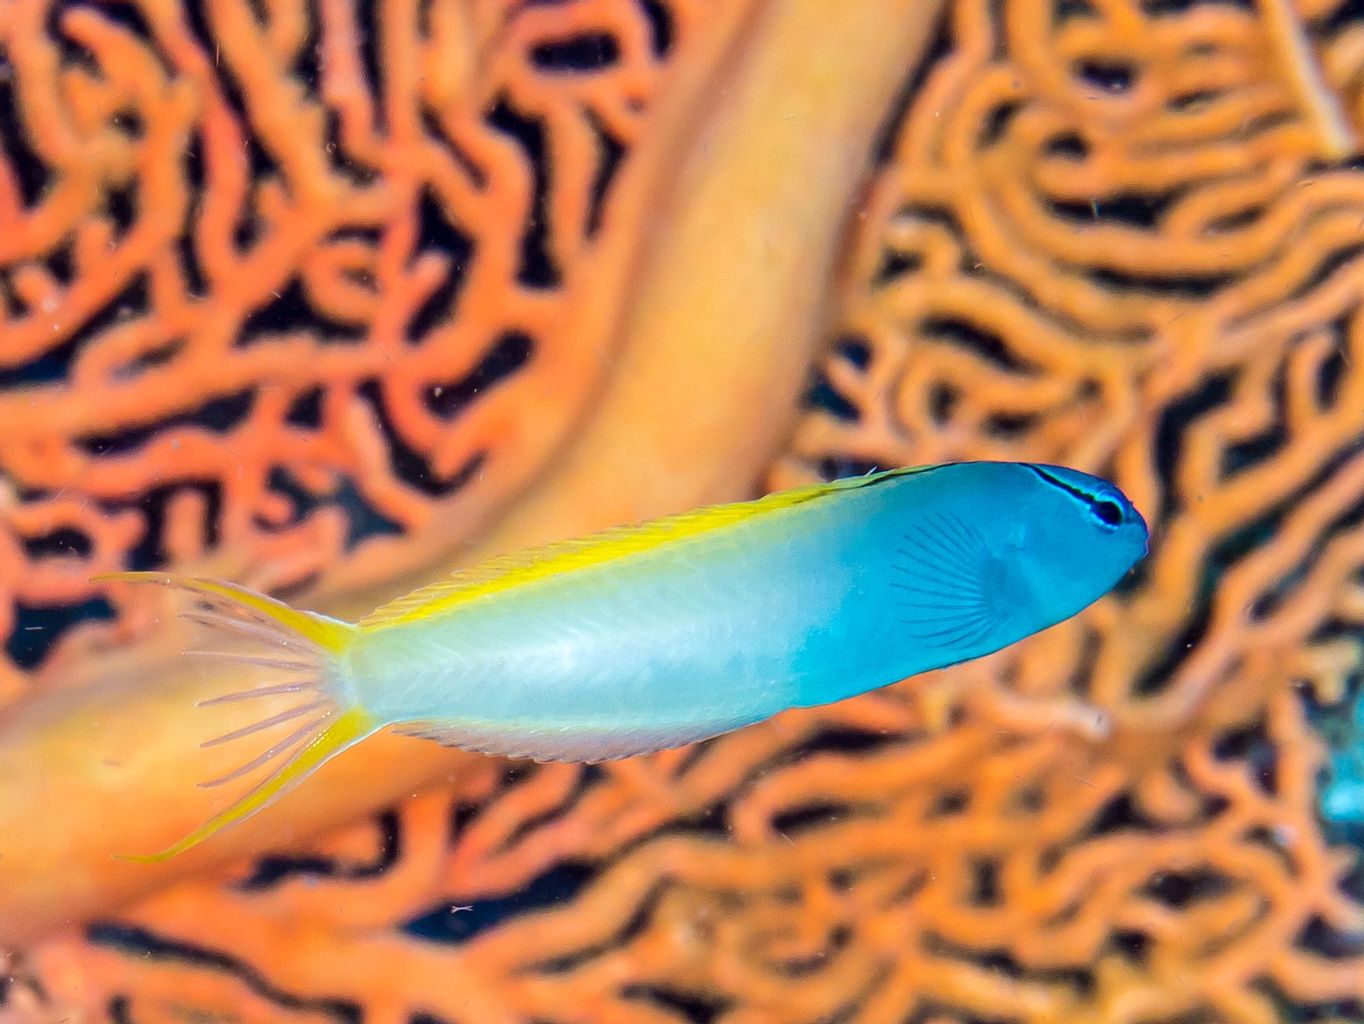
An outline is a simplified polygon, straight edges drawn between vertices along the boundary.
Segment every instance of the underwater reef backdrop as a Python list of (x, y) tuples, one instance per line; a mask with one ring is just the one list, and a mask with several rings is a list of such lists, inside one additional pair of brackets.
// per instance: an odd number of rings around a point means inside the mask
[[(322, 1021), (424, 1024), (815, 1024), (1183, 1024), (1364, 1021), (1364, 883), (1360, 692), (1364, 647), (1364, 14), (1354, 2), (1145, 0), (568, 0), (5, 0), (0, 6), (0, 703), (0, 1022)], [(350, 614), (488, 552), (763, 489), (888, 466), (971, 458), (1042, 459), (1112, 476), (1154, 526), (1152, 558), (1088, 613), (993, 657), (682, 750), (594, 767), (514, 764), (393, 737), (354, 750), (258, 820), (156, 870), (110, 858), (153, 849), (203, 817), (195, 674), (164, 596), (89, 583), (96, 571), (169, 566), (219, 573), (334, 614)]]

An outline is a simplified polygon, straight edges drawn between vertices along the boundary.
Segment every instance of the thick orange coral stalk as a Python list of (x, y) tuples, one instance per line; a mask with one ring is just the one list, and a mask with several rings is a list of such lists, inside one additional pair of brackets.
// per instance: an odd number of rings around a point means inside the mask
[[(766, 465), (795, 412), (798, 385), (817, 338), (837, 246), (880, 120), (924, 45), (938, 5), (917, 0), (800, 0), (753, 5), (728, 25), (705, 76), (698, 76), (636, 164), (641, 199), (659, 205), (623, 261), (599, 323), (603, 331), (619, 332), (619, 356), (601, 402), (555, 470), (478, 548), (481, 553), (743, 492)], [(22, 704), (0, 726), (0, 892), (0, 941), (11, 942), (101, 910), (197, 867), (290, 838), (373, 808), (461, 765), (463, 758), (430, 745), (382, 738), (344, 758), (286, 804), (197, 853), (155, 869), (115, 863), (109, 854), (150, 849), (209, 812), (211, 800), (188, 783), (187, 753), (200, 726), (186, 717), (204, 678), (174, 657), (182, 639), (169, 628), (151, 645), (104, 660), (90, 684)], [(328, 600), (327, 611), (350, 611), (374, 599)]]

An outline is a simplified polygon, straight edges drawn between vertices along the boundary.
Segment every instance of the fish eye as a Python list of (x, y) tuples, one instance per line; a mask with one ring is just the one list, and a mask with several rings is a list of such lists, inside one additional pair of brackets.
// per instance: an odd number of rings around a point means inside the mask
[(1125, 522), (1127, 518), (1125, 509), (1122, 503), (1112, 497), (1094, 493), (1090, 490), (1072, 484), (1041, 467), (1030, 464), (1026, 467), (1044, 480), (1068, 494), (1082, 504), (1091, 516), (1107, 531), (1115, 530)]
[(1122, 524), (1124, 517), (1122, 507), (1117, 503), (1108, 499), (1096, 499), (1090, 506), (1094, 515), (1103, 526), (1110, 529), (1115, 529)]

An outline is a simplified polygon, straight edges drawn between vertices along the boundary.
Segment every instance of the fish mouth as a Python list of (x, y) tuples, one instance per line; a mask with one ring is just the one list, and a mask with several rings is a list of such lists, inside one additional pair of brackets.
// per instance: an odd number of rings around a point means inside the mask
[(1138, 529), (1140, 538), (1139, 552), (1135, 561), (1140, 561), (1150, 553), (1150, 529), (1146, 520), (1137, 508), (1129, 504), (1130, 513), (1133, 518), (1133, 526)]

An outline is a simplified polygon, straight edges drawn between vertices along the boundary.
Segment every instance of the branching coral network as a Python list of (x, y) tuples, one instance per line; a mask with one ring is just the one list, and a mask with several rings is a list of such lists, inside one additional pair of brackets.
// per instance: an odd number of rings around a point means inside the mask
[[(915, 74), (851, 237), (836, 322), (790, 451), (770, 472), (771, 486), (897, 463), (980, 457), (1051, 460), (1113, 475), (1154, 525), (1153, 555), (1138, 576), (1082, 617), (992, 658), (680, 751), (593, 768), (476, 762), (457, 780), (305, 850), (284, 851), (16, 951), (0, 1006), (24, 1020), (73, 1012), (139, 1022), (224, 1015), (238, 1020), (756, 1022), (1321, 1022), (1364, 1020), (1364, 877), (1355, 852), (1324, 830), (1314, 795), (1327, 750), (1312, 722), (1357, 689), (1364, 596), (1364, 176), (1356, 167), (1364, 23), (1345, 5), (955, 0), (929, 66)], [(30, 375), (0, 403), (53, 402), (0, 451), (14, 488), (11, 533), (29, 540), (17, 605), (84, 601), (83, 571), (136, 549), (154, 519), (168, 539), (144, 558), (196, 558), (208, 544), (245, 550), (275, 582), (319, 571), (347, 549), (357, 498), (403, 532), (436, 500), (401, 474), (418, 457), (447, 481), (483, 449), (516, 460), (515, 438), (568, 420), (567, 408), (525, 411), (543, 361), (574, 369), (574, 351), (552, 356), (558, 292), (518, 273), (572, 259), (589, 237), (605, 130), (625, 142), (648, 130), (646, 101), (670, 39), (705, 30), (706, 8), (648, 4), (474, 5), (388, 6), (380, 75), (345, 7), (280, 4), (195, 28), (175, 6), (139, 5), (141, 24), (81, 7), (59, 25), (74, 41), (121, 40), (143, 92), (75, 57), (39, 6), (5, 10), (40, 41), (10, 56), (32, 166), (62, 169), (23, 216), (26, 250), (7, 262), (12, 318), (23, 324), (118, 281), (119, 259), (80, 255), (130, 243), (104, 211), (112, 183), (132, 186), (131, 223), (163, 224), (140, 315), (107, 324), (57, 362), (37, 326), (15, 360)], [(535, 343), (496, 389), (482, 377), (446, 423), (420, 389), (469, 378), (513, 323)], [(281, 454), (290, 467), (322, 464), (336, 504), (286, 516), (267, 470)], [(242, 338), (286, 267), (309, 311), (294, 333)], [(451, 274), (451, 237), (419, 239), (441, 221), (476, 238), (462, 283), (413, 341), (406, 328)], [(523, 198), (481, 221), (467, 176), (502, 153), (502, 186)], [(188, 467), (219, 482), (209, 497), (164, 499), (184, 511), (148, 513), (144, 496)], [(251, 124), (252, 151), (209, 176), (209, 124)], [(162, 421), (202, 412), (224, 382), (255, 395), (239, 423)], [(199, 133), (199, 177), (162, 183), (145, 147), (189, 151)], [(247, 196), (262, 238), (300, 250), (242, 264), (264, 241), (235, 238)], [(79, 568), (46, 556), (60, 527), (93, 539)], [(139, 423), (151, 431), (128, 451), (85, 451), (90, 430), (120, 439)], [(554, 126), (531, 156), (509, 110)], [(315, 423), (289, 420), (304, 388), (322, 388)], [(312, 47), (322, 56), (316, 96), (298, 59)], [(205, 299), (172, 287), (199, 261)], [(133, 388), (170, 405), (136, 421)], [(425, 109), (503, 112), (430, 124)], [(332, 337), (319, 320), (362, 324), (358, 340)], [(432, 56), (441, 31), (461, 40), (448, 63)], [(67, 275), (47, 265), (68, 233)], [(328, 238), (352, 218), (372, 232)], [(347, 159), (331, 166), (329, 122)]]
[(684, 1), (644, 18), (634, 2), (574, 3), (567, 12), (496, 3), (284, 4), (54, 4), (24, 1), (0, 11), (6, 158), (0, 165), (0, 263), (2, 269), (0, 489), (0, 633), (10, 638), (4, 678), (11, 694), (55, 639), (65, 618), (50, 609), (110, 613), (87, 577), (99, 569), (201, 560), (208, 552), (230, 552), (234, 572), (270, 586), (297, 584), (345, 563), (359, 578), (396, 558), (384, 538), (417, 531), (464, 484), (486, 506), (511, 487), (533, 441), (562, 430), (583, 401), (598, 368), (565, 328), (566, 275), (597, 232), (620, 161), (642, 126), (664, 51), (695, 15)]

